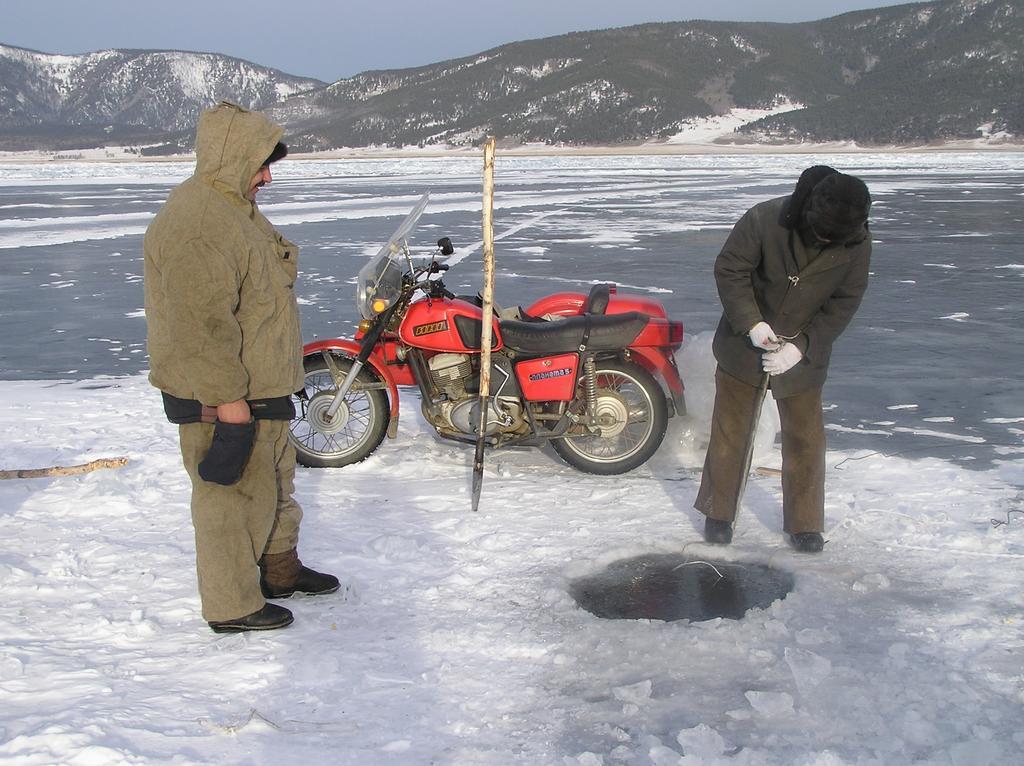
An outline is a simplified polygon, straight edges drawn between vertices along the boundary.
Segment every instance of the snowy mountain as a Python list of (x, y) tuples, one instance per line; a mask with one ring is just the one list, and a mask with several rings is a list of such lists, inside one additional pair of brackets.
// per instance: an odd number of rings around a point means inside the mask
[[(745, 128), (746, 132), (778, 139), (856, 140), (866, 143), (901, 143), (1009, 135), (1024, 138), (1024, 0), (954, 0), (950, 2), (924, 3), (848, 14), (804, 27), (818, 56), (806, 56), (801, 77), (818, 81), (812, 97), (805, 97), (806, 109), (765, 119), (762, 123)], [(801, 94), (787, 91), (791, 96), (801, 100)]]
[(740, 127), (728, 140), (746, 142), (856, 141), (864, 145), (912, 144), (960, 139), (1020, 139), (1024, 134), (1024, 0), (945, 0), (849, 13), (820, 21), (792, 24), (694, 21), (652, 24), (572, 34), (509, 44), (476, 55), (411, 69), (365, 72), (326, 86), (218, 55), (171, 52), (109, 51), (79, 56), (54, 56), (0, 46), (0, 149), (80, 147), (165, 135), (164, 152), (189, 150), (194, 122), (201, 109), (225, 97), (268, 111), (288, 128), (290, 144), (299, 151), (368, 146), (467, 145), (493, 134), (511, 143), (618, 144), (669, 139), (705, 122), (742, 113), (760, 117)]
[(866, 144), (911, 143), (1005, 133), (1024, 136), (1024, 91), (1021, 50), (1024, 39), (1024, 0), (948, 0), (850, 13), (817, 22), (793, 24), (705, 22), (662, 23), (574, 34), (506, 45), (477, 55), (414, 69), (365, 73), (285, 102), (274, 113), (289, 124), (292, 140), (309, 148), (393, 144), (471, 143), (490, 133), (514, 141), (579, 144), (635, 142), (669, 137), (695, 122), (745, 108), (766, 111), (789, 105), (803, 106), (746, 126), (739, 140), (784, 141), (855, 140)]
[(55, 55), (0, 45), (0, 144), (8, 148), (28, 148), (41, 145), (82, 145), (82, 139), (112, 141), (130, 137), (140, 141), (144, 135), (191, 131), (201, 111), (225, 97), (252, 108), (266, 108), (294, 94), (325, 85), (318, 80), (296, 77), (242, 60), (216, 54), (169, 51), (109, 50), (81, 55)]

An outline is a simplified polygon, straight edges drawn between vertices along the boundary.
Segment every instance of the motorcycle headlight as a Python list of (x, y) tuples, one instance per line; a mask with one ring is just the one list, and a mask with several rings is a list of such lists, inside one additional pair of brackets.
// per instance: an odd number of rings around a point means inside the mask
[(372, 311), (376, 314), (379, 314), (383, 312), (389, 307), (390, 303), (382, 298), (377, 298), (372, 301), (371, 306)]

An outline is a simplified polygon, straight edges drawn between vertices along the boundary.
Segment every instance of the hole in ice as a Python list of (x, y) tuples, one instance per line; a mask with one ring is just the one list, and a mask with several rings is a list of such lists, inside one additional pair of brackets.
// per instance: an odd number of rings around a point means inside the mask
[(705, 621), (714, 618), (741, 619), (751, 608), (764, 608), (786, 596), (794, 587), (793, 574), (756, 563), (724, 562), (686, 558), (677, 554), (652, 554), (613, 562), (604, 571), (572, 581), (569, 592), (580, 607), (599, 617), (609, 619), (640, 619)]

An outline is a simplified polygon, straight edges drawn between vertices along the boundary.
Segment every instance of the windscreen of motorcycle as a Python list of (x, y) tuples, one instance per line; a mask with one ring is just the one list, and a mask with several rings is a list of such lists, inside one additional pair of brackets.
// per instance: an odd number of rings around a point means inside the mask
[(357, 306), (363, 319), (372, 319), (380, 312), (374, 310), (374, 303), (380, 301), (384, 309), (391, 306), (400, 297), (402, 288), (402, 276), (406, 269), (405, 256), (405, 240), (412, 231), (429, 202), (429, 193), (423, 195), (392, 235), (371, 260), (359, 272), (357, 278)]
[(379, 254), (359, 272), (357, 279), (357, 303), (361, 316), (365, 319), (372, 319), (380, 312), (373, 310), (374, 303), (379, 300), (384, 309), (391, 306), (400, 296), (401, 292), (403, 269), (389, 257), (381, 258)]

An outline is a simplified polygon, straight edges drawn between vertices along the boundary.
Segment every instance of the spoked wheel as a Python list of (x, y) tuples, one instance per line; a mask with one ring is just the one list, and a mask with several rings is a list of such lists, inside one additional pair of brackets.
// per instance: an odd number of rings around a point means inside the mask
[[(553, 449), (570, 465), (584, 472), (607, 475), (625, 473), (645, 463), (660, 446), (667, 429), (668, 413), (665, 395), (656, 380), (643, 369), (633, 364), (617, 361), (598, 361), (596, 369), (597, 387), (596, 424), (589, 426), (575, 425), (564, 438), (552, 440)], [(584, 381), (581, 377), (576, 402), (584, 402)]]
[[(328, 417), (327, 413), (337, 388), (327, 364), (320, 354), (305, 359), (305, 397), (293, 396), (297, 416), (290, 424), (289, 438), (296, 451), (297, 463), (310, 467), (338, 467), (362, 461), (378, 447), (385, 435), (390, 418), (390, 409), (385, 391), (380, 389), (360, 390), (354, 387), (348, 394), (333, 417)], [(351, 369), (352, 359), (335, 357), (335, 364), (342, 377)], [(358, 374), (357, 384), (373, 384), (377, 382), (375, 377), (365, 369)]]

